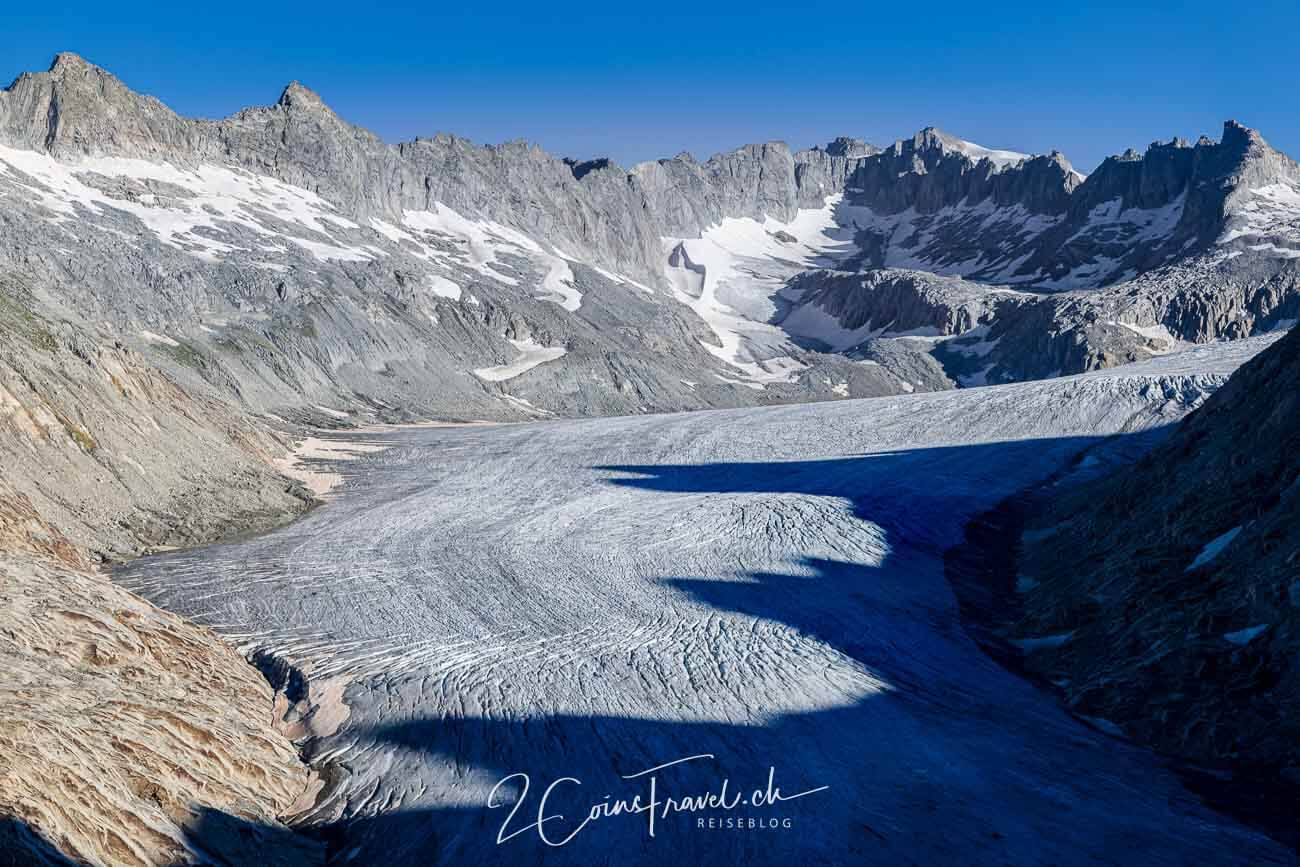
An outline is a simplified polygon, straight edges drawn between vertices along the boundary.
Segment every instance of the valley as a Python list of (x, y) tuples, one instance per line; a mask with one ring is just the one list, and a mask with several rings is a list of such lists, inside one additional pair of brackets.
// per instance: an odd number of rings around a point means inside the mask
[[(272, 658), (294, 670), (306, 757), (325, 783), (295, 824), (325, 834), (339, 863), (634, 863), (664, 860), (782, 863), (788, 860), (1094, 864), (1122, 837), (1127, 852), (1149, 864), (1183, 864), (1210, 850), (1229, 863), (1292, 863), (1291, 852), (1206, 810), (1152, 756), (1062, 712), (1051, 696), (997, 666), (965, 633), (944, 575), (943, 556), (969, 518), (1017, 490), (1069, 467), (1121, 462), (1210, 394), (1265, 339), (1226, 344), (1081, 377), (984, 389), (800, 406), (599, 420), (398, 430), (365, 436), (375, 454), (327, 466), (348, 478), (338, 498), (287, 528), (244, 542), (138, 560), (114, 574), (123, 587), (217, 630), (266, 668)], [(661, 797), (763, 785), (770, 766), (785, 793), (830, 787), (798, 799), (735, 814), (793, 823), (764, 830), (710, 832), (689, 815), (662, 815), (652, 838), (643, 816), (622, 815), (577, 827), (589, 804), (644, 792), (642, 770), (700, 754), (711, 756), (658, 772)], [(549, 800), (549, 840), (573, 840), (556, 849), (527, 827), (551, 781), (570, 777)]]
[[(216, 119), (186, 117), (74, 53), (0, 91), (0, 666), (13, 675), (0, 689), (0, 865), (624, 863), (1151, 864), (1297, 862), (1289, 841), (1210, 808), (1170, 767), (1188, 761), (1239, 787), (1300, 777), (1294, 734), (1294, 555), (1296, 324), (1300, 319), (1300, 166), (1249, 126), (1226, 120), (1218, 138), (1172, 139), (1108, 157), (1085, 175), (1058, 151), (1034, 154), (978, 145), (931, 126), (880, 147), (851, 136), (800, 149), (777, 140), (632, 164), (557, 156), (523, 140), (485, 146), (448, 132), (394, 143), (350, 122), (296, 80), (272, 102)], [(999, 666), (969, 635), (943, 567), (968, 522), (1021, 491), (1045, 484), (1043, 509), (1006, 552), (1026, 555), (1004, 639), (1044, 689)]]

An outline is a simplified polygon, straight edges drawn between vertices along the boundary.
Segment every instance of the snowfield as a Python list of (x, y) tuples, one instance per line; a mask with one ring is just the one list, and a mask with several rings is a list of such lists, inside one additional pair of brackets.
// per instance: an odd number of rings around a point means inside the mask
[[(288, 659), (304, 673), (317, 711), (302, 727), (316, 736), (308, 755), (327, 780), (307, 821), (338, 830), (338, 864), (572, 863), (1184, 864), (1195, 863), (1294, 863), (1290, 852), (1202, 806), (1152, 757), (1071, 718), (1048, 695), (1000, 668), (973, 645), (961, 625), (942, 561), (968, 519), (1014, 491), (1054, 473), (1109, 435), (1146, 430), (1178, 419), (1266, 340), (1200, 348), (1096, 375), (963, 391), (772, 408), (513, 425), (413, 429), (370, 435), (390, 448), (336, 468), (348, 478), (341, 496), (282, 531), (234, 544), (137, 561), (116, 576), (127, 588), (215, 628), (240, 645)], [(655, 819), (626, 805), (649, 798), (654, 779)]]

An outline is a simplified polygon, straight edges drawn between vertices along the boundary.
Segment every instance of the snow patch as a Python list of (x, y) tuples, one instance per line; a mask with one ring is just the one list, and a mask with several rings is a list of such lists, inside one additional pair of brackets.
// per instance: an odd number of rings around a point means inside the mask
[(469, 219), (441, 203), (435, 203), (432, 211), (404, 211), (403, 224), (425, 235), (425, 242), (441, 239), (452, 243), (452, 251), (448, 252), (429, 243), (420, 243), (421, 251), (425, 257), (445, 261), (451, 260), (500, 283), (515, 286), (519, 281), (503, 271), (502, 254), (525, 258), (544, 270), (541, 298), (558, 304), (572, 313), (580, 307), (582, 294), (574, 285), (575, 278), (567, 260), (516, 229), (493, 221)]
[[(57, 222), (83, 218), (82, 209), (98, 216), (112, 210), (132, 215), (162, 242), (212, 262), (231, 254), (252, 252), (237, 242), (219, 240), (211, 235), (229, 235), (229, 228), (239, 226), (263, 236), (296, 244), (321, 259), (362, 262), (375, 258), (376, 250), (337, 240), (331, 228), (357, 229), (361, 227), (334, 212), (333, 206), (308, 190), (231, 166), (202, 165), (192, 170), (135, 159), (99, 157), (68, 164), (41, 153), (0, 146), (0, 162), (5, 176), (53, 213)], [(113, 179), (161, 183), (182, 189), (184, 196), (139, 195), (132, 199), (112, 197), (86, 182), (91, 174)], [(287, 234), (283, 229), (286, 223), (307, 234)]]
[(451, 280), (441, 275), (435, 274), (430, 274), (430, 281), (432, 290), (436, 295), (456, 301), (460, 300), (462, 293), (460, 286)]
[(1216, 243), (1223, 246), (1239, 240), (1255, 242), (1245, 244), (1247, 249), (1285, 259), (1300, 258), (1300, 187), (1287, 180), (1250, 189), (1248, 197), (1231, 211), (1223, 234)]
[(762, 222), (748, 218), (725, 218), (695, 239), (663, 238), (665, 258), (664, 274), (674, 298), (692, 309), (712, 329), (719, 343), (701, 342), (705, 349), (755, 383), (788, 382), (806, 366), (792, 359), (793, 347), (786, 332), (768, 322), (777, 311), (776, 296), (790, 276), (810, 268), (828, 266), (856, 251), (853, 241), (854, 231), (840, 226), (835, 216), (840, 196), (827, 197), (822, 208), (800, 210), (788, 224), (767, 216)]
[(954, 149), (970, 158), (973, 162), (977, 163), (987, 158), (999, 169), (1018, 164), (1032, 158), (1031, 155), (1007, 150), (992, 149), (961, 139), (950, 139), (949, 141)]
[(1243, 528), (1238, 525), (1207, 543), (1198, 555), (1184, 571), (1190, 572), (1214, 560), (1239, 534)]
[(565, 355), (567, 351), (565, 347), (545, 347), (530, 339), (508, 341), (521, 353), (515, 360), (505, 365), (476, 369), (473, 374), (486, 381), (499, 382), (514, 378), (541, 364), (556, 360)]

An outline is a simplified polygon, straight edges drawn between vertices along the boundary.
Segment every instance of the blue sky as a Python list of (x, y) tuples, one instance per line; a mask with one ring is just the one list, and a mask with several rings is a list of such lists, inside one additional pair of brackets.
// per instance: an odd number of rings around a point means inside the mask
[(275, 100), (284, 84), (296, 78), (319, 92), (342, 116), (394, 142), (446, 130), (486, 143), (524, 137), (563, 157), (612, 156), (623, 165), (688, 150), (702, 157), (748, 142), (780, 139), (800, 148), (846, 133), (884, 145), (932, 124), (986, 146), (1034, 152), (1060, 149), (1084, 172), (1106, 155), (1176, 136), (1218, 135), (1229, 116), (1257, 128), (1276, 146), (1300, 157), (1300, 4), (1293, 2), (1087, 3), (819, 2), (608, 5), (493, 2), (398, 4), (320, 2), (294, 10), (270, 3), (175, 4), (163, 12), (146, 4), (64, 1), (51, 12), (26, 3), (5, 10), (0, 28), (0, 80), (46, 67), (56, 51), (73, 50), (186, 115), (216, 117)]

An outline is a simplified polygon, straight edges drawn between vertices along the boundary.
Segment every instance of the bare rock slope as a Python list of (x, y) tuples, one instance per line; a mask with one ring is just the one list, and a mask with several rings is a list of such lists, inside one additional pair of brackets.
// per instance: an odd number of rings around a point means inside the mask
[(3, 713), (0, 744), (6, 760), (0, 772), (0, 813), (22, 823), (0, 822), (0, 863), (40, 863), (39, 839), (76, 861), (107, 866), (207, 863), (216, 855), (234, 863), (305, 864), (320, 860), (315, 846), (306, 840), (291, 848), (282, 840), (271, 858), (259, 858), (257, 837), (224, 835), (204, 818), (213, 810), (272, 827), (307, 786), (307, 774), (290, 743), (271, 727), (272, 692), (263, 677), (211, 632), (158, 609), (91, 571), (7, 552), (0, 557), (0, 661), (6, 674), (0, 696)]
[(1031, 524), (1025, 538), (1022, 587), (1028, 588), (1020, 637), (1030, 640), (1029, 664), (1058, 684), (1076, 712), (1105, 720), (1132, 737), (1182, 758), (1300, 782), (1300, 672), (1296, 661), (1300, 630), (1300, 329), (1293, 332), (1248, 363), (1164, 442), (1132, 468), (1068, 493)]
[[(9, 281), (0, 295), (0, 586), (0, 751), (0, 864), (63, 863), (65, 858), (98, 865), (176, 864), (210, 861), (215, 853), (248, 863), (311, 863), (318, 854), (312, 846), (285, 838), (274, 861), (261, 860), (254, 850), (307, 785), (307, 775), (289, 741), (273, 726), (272, 691), (258, 672), (216, 635), (146, 603), (94, 571), (96, 561), (122, 559), (153, 548), (208, 542), (236, 529), (268, 527), (306, 509), (308, 496), (265, 464), (283, 451), (283, 437), (209, 398), (192, 396), (136, 352), (99, 333), (47, 316)], [(233, 837), (214, 816), (243, 816), (263, 832)]]

